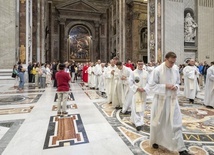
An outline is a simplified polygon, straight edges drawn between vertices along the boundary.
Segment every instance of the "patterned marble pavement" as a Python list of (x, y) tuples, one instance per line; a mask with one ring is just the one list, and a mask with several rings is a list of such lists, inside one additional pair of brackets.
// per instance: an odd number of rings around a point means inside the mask
[(14, 108), (10, 108), (0, 109), (0, 115), (6, 115), (17, 114), (30, 113), (34, 106), (29, 106), (27, 107)]
[[(185, 144), (190, 151), (195, 155), (210, 155), (214, 154), (214, 109), (205, 108), (202, 104), (202, 99), (196, 99), (194, 104), (189, 104), (185, 98), (180, 96), (179, 99), (182, 115), (183, 113), (183, 136)], [(136, 131), (135, 127), (130, 121), (130, 115), (125, 115), (119, 112), (121, 110), (116, 110), (112, 108), (112, 105), (104, 102), (98, 102), (94, 103), (95, 105), (100, 111), (115, 130), (129, 147), (132, 152), (136, 155), (158, 154), (163, 155), (177, 155), (178, 153), (169, 151), (165, 148), (161, 147), (157, 150), (149, 147), (149, 134), (150, 118), (151, 100), (147, 102), (144, 120), (145, 124), (140, 132)]]
[(81, 118), (79, 114), (71, 114), (73, 115), (68, 114), (70, 115), (58, 116), (52, 116), (50, 119), (50, 120), (46, 137), (45, 142), (43, 149), (46, 149), (58, 147), (63, 147), (73, 145), (88, 143), (89, 142), (83, 125)]
[[(72, 92), (69, 92), (69, 95), (68, 100), (74, 101), (75, 100)], [(54, 102), (56, 102), (58, 98), (57, 93), (55, 95)]]
[(26, 94), (21, 95), (16, 95), (4, 96), (0, 96), (0, 106), (3, 105), (10, 105), (25, 104), (29, 104), (36, 103), (42, 95), (42, 94)]
[(22, 124), (24, 120), (25, 119), (18, 119), (16, 120), (4, 121), (0, 121), (0, 154), (2, 153), (9, 143)]

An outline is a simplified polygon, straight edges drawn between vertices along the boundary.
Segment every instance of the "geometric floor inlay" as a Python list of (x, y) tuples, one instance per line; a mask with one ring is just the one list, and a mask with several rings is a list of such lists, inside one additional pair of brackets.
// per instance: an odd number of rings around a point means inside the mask
[(9, 143), (10, 141), (18, 130), (19, 128), (22, 124), (24, 120), (25, 119), (19, 119), (21, 120), (16, 120), (4, 121), (0, 121), (0, 154), (2, 154), (2, 153)]
[(80, 116), (79, 114), (67, 114), (69, 115), (61, 116), (51, 116), (49, 124), (45, 141), (43, 149), (47, 149), (52, 148), (69, 146), (74, 145), (87, 143), (89, 142)]
[[(72, 92), (68, 92), (68, 96), (69, 94), (68, 99), (69, 100), (74, 101), (75, 100)], [(57, 92), (55, 95), (54, 102), (57, 102), (58, 97), (57, 94)]]
[(34, 106), (30, 106), (28, 107), (14, 108), (0, 109), (0, 115), (4, 115), (17, 114), (30, 113)]
[[(75, 104), (69, 104), (68, 106), (67, 104), (67, 109), (77, 109), (77, 105)], [(54, 105), (53, 104), (52, 111), (57, 111), (57, 107), (58, 106)]]
[(20, 94), (25, 93), (41, 93), (45, 91), (46, 90), (24, 90), (23, 92), (15, 91), (4, 92), (0, 92), (0, 94), (17, 94), (22, 93)]
[(85, 94), (92, 100), (99, 99), (103, 98), (98, 94), (98, 92), (94, 90), (85, 90)]
[[(183, 97), (179, 97), (179, 101), (182, 114), (183, 132), (183, 139), (184, 137), (186, 147), (195, 155), (214, 155), (214, 109), (209, 109), (202, 105), (202, 99), (196, 99), (196, 104), (189, 104), (187, 99)], [(140, 132), (136, 131), (135, 126), (131, 123), (130, 119), (130, 115), (125, 115), (119, 112), (122, 110), (115, 110), (112, 105), (105, 102), (94, 103), (95, 105), (114, 129), (127, 145), (133, 153), (133, 154), (138, 155), (138, 154), (143, 155), (153, 154), (168, 155), (177, 155), (177, 152), (170, 152), (165, 148), (161, 148), (157, 150), (153, 150), (148, 144), (148, 140), (150, 135), (150, 117), (151, 101), (146, 104), (146, 108), (144, 114), (144, 124)]]
[(27, 104), (36, 103), (42, 95), (43, 94), (28, 94), (26, 95), (21, 95), (5, 96), (0, 96), (0, 105), (10, 105), (23, 104)]

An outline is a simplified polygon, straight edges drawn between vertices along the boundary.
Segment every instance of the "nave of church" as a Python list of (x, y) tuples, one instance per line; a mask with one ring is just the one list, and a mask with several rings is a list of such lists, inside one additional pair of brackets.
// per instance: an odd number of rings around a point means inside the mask
[[(57, 116), (56, 105), (57, 98), (56, 95), (56, 88), (50, 87), (43, 89), (36, 89), (34, 84), (25, 83), (25, 90), (21, 93), (15, 90), (12, 83), (1, 84), (0, 99), (0, 154), (7, 155), (36, 155), (40, 154), (47, 155), (56, 155), (60, 154), (67, 155), (75, 154), (82, 155), (150, 155), (156, 154), (165, 155), (177, 155), (178, 153), (169, 151), (165, 148), (154, 149), (149, 146), (150, 114), (150, 109), (153, 95), (149, 94), (147, 98), (144, 121), (145, 123), (140, 131), (136, 131), (135, 127), (130, 121), (130, 114), (126, 115), (122, 114), (119, 110), (114, 109), (111, 104), (107, 103), (105, 96), (103, 96), (96, 90), (89, 89), (78, 79), (77, 83), (71, 83), (70, 98), (67, 102), (68, 114), (63, 116)], [(213, 124), (214, 110), (206, 107), (202, 105), (204, 97), (204, 89), (198, 93), (194, 104), (190, 104), (187, 99), (183, 96), (183, 86), (180, 87), (179, 102), (183, 118), (183, 136), (185, 144), (189, 151), (196, 155), (210, 155), (214, 154), (214, 143)]]

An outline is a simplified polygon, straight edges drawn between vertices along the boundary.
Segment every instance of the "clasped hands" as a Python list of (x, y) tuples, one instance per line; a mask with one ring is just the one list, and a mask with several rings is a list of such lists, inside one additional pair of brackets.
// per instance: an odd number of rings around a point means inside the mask
[(166, 84), (166, 88), (170, 90), (176, 91), (178, 88), (178, 87), (172, 84)]
[(146, 91), (142, 88), (137, 88), (137, 91), (141, 92), (145, 92)]
[(121, 79), (122, 80), (126, 80), (128, 78), (126, 76), (122, 76)]

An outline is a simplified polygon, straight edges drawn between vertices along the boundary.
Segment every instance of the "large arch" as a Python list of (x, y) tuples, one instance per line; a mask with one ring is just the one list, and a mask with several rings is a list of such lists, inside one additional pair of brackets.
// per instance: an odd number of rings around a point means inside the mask
[(65, 37), (67, 38), (72, 27), (76, 26), (77, 25), (82, 25), (87, 27), (91, 33), (92, 39), (95, 37), (95, 29), (93, 25), (91, 25), (91, 23), (84, 21), (71, 21), (67, 26), (66, 24), (65, 31)]
[[(72, 60), (79, 62), (84, 62), (93, 60), (94, 46), (95, 34), (95, 30), (94, 26), (87, 22), (83, 21), (73, 21), (75, 22), (70, 22), (65, 28), (65, 39), (67, 39), (66, 51), (67, 51), (68, 59), (69, 60), (71, 61)], [(87, 49), (87, 57), (81, 57), (81, 58), (77, 56), (72, 55), (75, 53), (70, 49), (72, 49), (71, 46), (70, 42), (71, 40), (70, 36), (69, 36), (71, 31), (77, 27), (81, 27), (86, 30), (87, 30), (90, 37), (89, 45), (89, 49)], [(85, 53), (84, 51), (83, 53)]]

